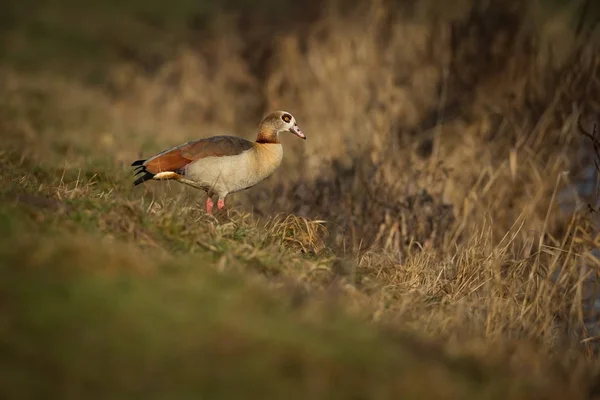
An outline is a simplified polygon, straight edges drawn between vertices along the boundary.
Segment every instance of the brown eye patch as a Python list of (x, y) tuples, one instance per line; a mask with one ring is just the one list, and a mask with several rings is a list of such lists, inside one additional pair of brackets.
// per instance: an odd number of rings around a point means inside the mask
[(283, 114), (283, 116), (281, 117), (284, 122), (288, 123), (290, 122), (292, 117), (291, 116), (290, 114)]

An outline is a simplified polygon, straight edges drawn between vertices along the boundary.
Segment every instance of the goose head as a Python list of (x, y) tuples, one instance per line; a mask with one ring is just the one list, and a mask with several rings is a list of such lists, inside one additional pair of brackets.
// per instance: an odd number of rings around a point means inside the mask
[(291, 113), (284, 111), (274, 111), (267, 115), (260, 124), (258, 137), (257, 138), (257, 142), (264, 143), (279, 143), (279, 133), (289, 132), (306, 141), (306, 136), (299, 127), (294, 117)]

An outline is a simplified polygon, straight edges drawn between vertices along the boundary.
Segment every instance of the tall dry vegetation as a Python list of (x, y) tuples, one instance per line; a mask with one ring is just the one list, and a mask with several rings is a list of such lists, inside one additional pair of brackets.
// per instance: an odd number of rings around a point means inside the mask
[[(392, 2), (372, 1), (348, 8), (341, 2), (330, 2), (315, 22), (248, 47), (233, 18), (216, 22), (212, 38), (195, 49), (182, 49), (179, 57), (164, 64), (156, 76), (145, 78), (135, 70), (117, 70), (121, 88), (127, 82), (129, 95), (121, 97), (122, 110), (139, 130), (145, 123), (168, 133), (160, 144), (227, 130), (253, 135), (249, 127), (268, 109), (283, 108), (292, 111), (310, 137), (306, 144), (286, 140), (286, 158), (281, 172), (261, 188), (238, 197), (238, 202), (264, 216), (278, 211), (327, 220), (331, 246), (355, 260), (361, 276), (378, 284), (377, 298), (419, 319), (413, 290), (425, 301), (461, 308), (464, 301), (487, 300), (464, 315), (443, 311), (438, 329), (451, 333), (448, 324), (473, 330), (478, 337), (519, 334), (553, 343), (574, 339), (566, 333), (583, 322), (578, 310), (581, 260), (587, 249), (578, 243), (589, 234), (580, 220), (572, 221), (556, 207), (556, 193), (578, 173), (576, 154), (581, 138), (575, 123), (581, 111), (597, 110), (600, 86), (593, 78), (600, 62), (596, 48), (586, 40), (585, 29), (577, 37), (566, 23), (554, 36), (571, 34), (569, 43), (555, 45), (545, 32), (564, 21), (535, 19), (538, 10), (521, 2), (491, 2), (487, 7), (459, 5), (449, 14), (426, 2), (411, 7)], [(425, 307), (427, 318), (435, 319), (436, 308)], [(252, 74), (256, 68), (250, 61), (262, 64), (262, 75)], [(263, 60), (252, 59), (252, 51), (263, 53)], [(430, 250), (422, 255), (415, 254), (424, 246)], [(134, 109), (140, 118), (130, 119)], [(572, 46), (569, 53), (560, 46)], [(562, 173), (571, 170), (571, 179)]]
[[(598, 59), (593, 47), (580, 43), (582, 34), (558, 48), (551, 40), (560, 35), (574, 35), (568, 25), (548, 40), (546, 32), (562, 21), (536, 22), (534, 7), (517, 2), (492, 2), (486, 7), (458, 5), (452, 13), (435, 11), (434, 5), (424, 2), (409, 7), (393, 2), (375, 1), (348, 8), (331, 1), (315, 22), (275, 37), (264, 37), (260, 44), (244, 42), (246, 31), (238, 31), (234, 16), (216, 21), (210, 37), (198, 40), (197, 47), (185, 47), (150, 76), (131, 64), (115, 69), (113, 84), (117, 91), (116, 110), (133, 132), (152, 132), (164, 144), (210, 132), (244, 132), (250, 139), (253, 125), (267, 109), (290, 108), (311, 136), (306, 145), (289, 140), (282, 181), (274, 179), (269, 188), (284, 195), (248, 192), (246, 198), (258, 209), (290, 211), (290, 199), (294, 212), (313, 217), (323, 217), (336, 225), (346, 225), (346, 233), (360, 229), (351, 242), (372, 245), (384, 220), (398, 221), (408, 205), (427, 203), (423, 190), (432, 196), (436, 216), (451, 204), (459, 235), (468, 227), (479, 226), (486, 213), (493, 221), (498, 241), (521, 214), (527, 215), (528, 228), (540, 231), (559, 174), (566, 169), (574, 172), (572, 157), (580, 139), (573, 124), (583, 107), (594, 111), (598, 88), (592, 80)], [(397, 234), (391, 232), (393, 244), (417, 228), (412, 226)], [(436, 230), (431, 228), (414, 238), (422, 242)], [(282, 199), (279, 204), (265, 204), (268, 199)], [(254, 73), (257, 62), (262, 67), (261, 74)], [(563, 46), (571, 46), (573, 50), (565, 55)]]
[[(584, 207), (565, 211), (558, 206), (564, 190), (580, 180), (593, 157), (576, 124), (581, 115), (597, 115), (600, 105), (600, 53), (587, 24), (578, 25), (580, 14), (564, 12), (550, 19), (540, 17), (542, 10), (520, 1), (461, 2), (450, 9), (440, 9), (436, 2), (405, 2), (375, 0), (366, 2), (329, 1), (314, 20), (273, 32), (256, 28), (235, 14), (222, 14), (194, 44), (180, 47), (176, 56), (150, 68), (144, 61), (125, 61), (112, 67), (105, 88), (91, 87), (65, 78), (31, 77), (7, 69), (2, 72), (2, 86), (11, 94), (10, 109), (28, 109), (33, 92), (61, 99), (44, 118), (67, 115), (52, 132), (39, 128), (22, 119), (6, 128), (29, 141), (56, 148), (70, 168), (93, 165), (102, 157), (123, 166), (137, 157), (189, 139), (235, 131), (251, 140), (254, 128), (265, 111), (276, 108), (292, 111), (309, 138), (305, 143), (283, 138), (286, 151), (283, 166), (271, 179), (252, 190), (231, 197), (235, 207), (253, 211), (255, 219), (268, 218), (280, 212), (323, 221), (328, 233), (319, 237), (326, 245), (303, 250), (327, 258), (328, 284), (343, 287), (373, 319), (385, 325), (415, 328), (421, 335), (444, 340), (449, 348), (489, 355), (514, 350), (515, 365), (531, 373), (546, 367), (528, 352), (559, 354), (561, 363), (584, 365), (600, 335), (586, 306), (594, 296), (599, 264), (594, 256), (596, 226)], [(179, 202), (200, 202), (200, 194), (181, 187), (146, 185), (144, 195), (164, 200), (178, 190), (189, 195)], [(297, 220), (270, 226), (269, 233), (298, 227)], [(298, 272), (290, 274), (310, 286), (323, 285)], [(119, 185), (129, 185), (129, 176), (118, 172)], [(526, 350), (521, 343), (536, 343)]]

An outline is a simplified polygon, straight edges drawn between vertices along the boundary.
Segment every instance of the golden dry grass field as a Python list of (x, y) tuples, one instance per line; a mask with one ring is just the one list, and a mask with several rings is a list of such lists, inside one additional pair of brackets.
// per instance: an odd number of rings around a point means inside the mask
[[(0, 24), (0, 398), (320, 399), (600, 399), (600, 381), (598, 308), (593, 309), (599, 272), (594, 142), (582, 133), (600, 125), (600, 10), (594, 1), (475, 1), (391, 0), (261, 1), (124, 1), (23, 0), (9, 2)], [(273, 108), (292, 112), (309, 140), (284, 137), (285, 159), (273, 176), (249, 190), (229, 196), (226, 212), (212, 216), (204, 212), (205, 193), (174, 183), (150, 182), (134, 188), (131, 162), (185, 141), (227, 133), (253, 139), (260, 119)]]

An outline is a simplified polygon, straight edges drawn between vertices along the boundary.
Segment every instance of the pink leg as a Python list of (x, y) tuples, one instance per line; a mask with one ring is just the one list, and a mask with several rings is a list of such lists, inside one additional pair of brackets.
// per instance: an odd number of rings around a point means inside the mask
[(206, 210), (208, 214), (212, 214), (213, 210), (213, 206), (214, 204), (211, 198), (209, 196), (206, 201)]
[(224, 209), (225, 205), (224, 199), (219, 198), (217, 204), (218, 210)]

